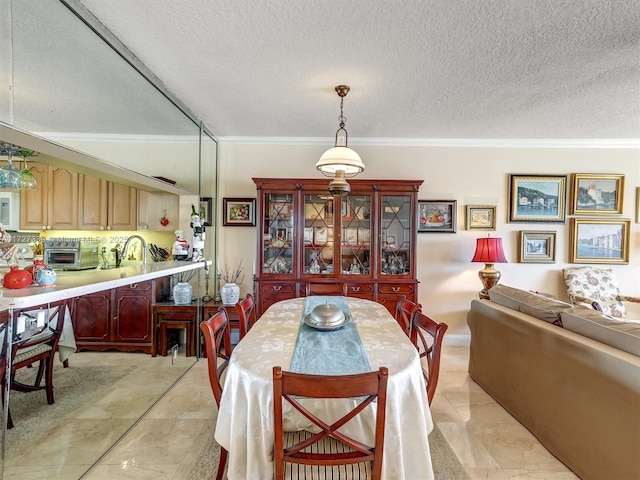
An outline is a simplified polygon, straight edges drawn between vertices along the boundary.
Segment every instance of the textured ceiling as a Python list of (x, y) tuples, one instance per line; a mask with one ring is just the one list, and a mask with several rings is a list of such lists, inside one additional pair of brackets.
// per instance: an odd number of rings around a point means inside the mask
[(79, 0), (138, 57), (138, 58), (219, 137), (331, 137), (338, 127), (339, 101), (333, 86), (343, 83), (352, 86), (343, 106), (351, 139), (640, 139), (640, 0), (346, 0), (217, 0), (213, 2), (197, 0)]

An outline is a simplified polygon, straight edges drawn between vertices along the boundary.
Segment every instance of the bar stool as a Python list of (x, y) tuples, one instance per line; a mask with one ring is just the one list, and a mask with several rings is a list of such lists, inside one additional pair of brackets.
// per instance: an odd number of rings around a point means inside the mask
[(194, 356), (196, 344), (196, 332), (199, 327), (197, 323), (198, 313), (198, 307), (197, 302), (193, 302), (189, 305), (177, 305), (172, 302), (161, 302), (153, 305), (154, 324), (154, 328), (158, 331), (157, 340), (152, 346), (151, 356), (156, 356), (159, 350), (160, 355), (166, 356), (168, 348), (168, 329), (184, 329), (186, 340), (185, 344), (186, 356)]

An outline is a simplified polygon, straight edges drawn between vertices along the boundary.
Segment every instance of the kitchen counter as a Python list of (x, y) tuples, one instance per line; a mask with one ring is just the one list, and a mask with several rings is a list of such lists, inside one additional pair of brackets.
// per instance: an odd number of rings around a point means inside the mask
[[(141, 265), (132, 265), (124, 267), (104, 270), (64, 271), (58, 273), (55, 286), (42, 287), (36, 285), (21, 289), (0, 289), (0, 310), (11, 308), (25, 308), (74, 297), (144, 281), (159, 278), (186, 271), (204, 268), (206, 262), (176, 261), (150, 263), (145, 266)], [(212, 261), (207, 261), (206, 265), (210, 265)]]

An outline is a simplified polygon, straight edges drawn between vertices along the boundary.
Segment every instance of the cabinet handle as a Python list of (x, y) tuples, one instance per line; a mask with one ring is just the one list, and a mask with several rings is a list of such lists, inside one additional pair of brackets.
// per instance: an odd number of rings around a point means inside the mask
[(117, 315), (112, 318), (114, 319), (112, 320), (117, 321), (118, 317)]
[(401, 287), (395, 286), (393, 288), (392, 286), (392, 290), (395, 294), (396, 293), (401, 291)]
[(360, 286), (352, 286), (351, 289), (354, 292), (359, 292), (360, 290)]
[(129, 287), (129, 288), (134, 289), (138, 287), (138, 285), (136, 282), (135, 284), (131, 284)]
[(279, 291), (282, 289), (282, 285), (274, 285), (272, 290)]

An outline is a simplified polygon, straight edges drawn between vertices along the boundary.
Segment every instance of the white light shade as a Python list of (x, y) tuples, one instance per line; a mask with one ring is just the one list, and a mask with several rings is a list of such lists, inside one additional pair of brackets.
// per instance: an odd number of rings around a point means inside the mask
[(324, 153), (316, 164), (316, 168), (325, 175), (331, 177), (335, 176), (337, 171), (343, 171), (346, 177), (352, 177), (365, 170), (365, 166), (360, 157), (354, 150), (344, 146), (337, 146), (331, 148)]

